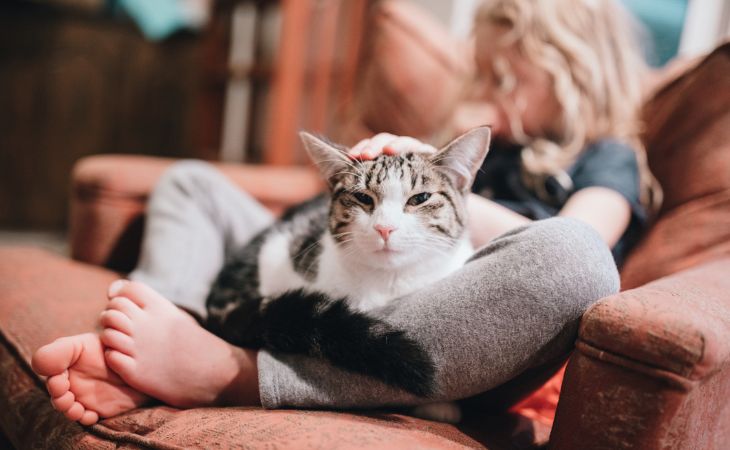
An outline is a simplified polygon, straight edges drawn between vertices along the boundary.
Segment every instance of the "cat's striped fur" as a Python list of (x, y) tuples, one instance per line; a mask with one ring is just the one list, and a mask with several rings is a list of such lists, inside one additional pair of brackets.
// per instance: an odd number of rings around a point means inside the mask
[(329, 184), (329, 192), (290, 210), (275, 224), (256, 237), (227, 263), (215, 282), (208, 299), (209, 321), (212, 330), (234, 344), (323, 358), (342, 368), (378, 378), (386, 383), (424, 397), (434, 394), (432, 361), (416, 342), (378, 317), (378, 310), (390, 301), (444, 277), (461, 267), (472, 252), (466, 231), (465, 197), (474, 175), (487, 153), (490, 129), (482, 126), (462, 136), (435, 154), (408, 153), (394, 156), (381, 155), (373, 161), (356, 161), (348, 157), (344, 148), (307, 134), (302, 135), (307, 150)]

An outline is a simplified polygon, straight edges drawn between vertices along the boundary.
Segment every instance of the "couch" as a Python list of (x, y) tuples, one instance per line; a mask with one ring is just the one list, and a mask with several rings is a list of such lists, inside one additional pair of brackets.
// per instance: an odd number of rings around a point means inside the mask
[[(42, 383), (29, 368), (29, 358), (36, 349), (56, 337), (95, 330), (98, 314), (104, 307), (106, 285), (134, 266), (144, 219), (144, 205), (152, 186), (171, 160), (134, 156), (97, 155), (79, 161), (73, 172), (70, 232), (71, 260), (32, 248), (0, 248), (0, 428), (7, 442), (18, 448), (407, 448), (427, 448), (684, 449), (723, 449), (730, 441), (730, 281), (730, 44), (726, 44), (653, 95), (644, 106), (645, 140), (651, 168), (664, 189), (664, 203), (646, 234), (621, 267), (622, 293), (601, 300), (585, 313), (564, 377), (553, 424), (511, 406), (520, 399), (509, 395), (513, 386), (538, 386), (547, 374), (527, 374), (509, 385), (468, 402), (467, 418), (459, 425), (439, 424), (390, 411), (348, 412), (247, 408), (199, 408), (181, 411), (164, 405), (149, 405), (87, 427), (70, 422), (52, 409)], [(276, 212), (319, 191), (323, 186), (308, 168), (255, 167), (220, 164), (221, 171)], [(428, 130), (428, 121), (414, 125)], [(538, 400), (544, 389), (532, 396)]]

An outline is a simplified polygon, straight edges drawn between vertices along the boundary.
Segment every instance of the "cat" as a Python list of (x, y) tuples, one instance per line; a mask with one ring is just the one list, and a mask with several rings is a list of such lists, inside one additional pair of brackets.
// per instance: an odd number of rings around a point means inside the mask
[[(479, 127), (461, 135), (435, 154), (413, 153), (379, 156), (371, 161), (355, 160), (347, 154), (348, 149), (307, 133), (300, 134), (306, 150), (328, 184), (328, 192), (287, 211), (278, 222), (262, 232), (226, 262), (213, 285), (207, 301), (210, 330), (235, 345), (308, 355), (325, 359), (338, 367), (377, 378), (388, 384), (426, 398), (435, 394), (433, 362), (418, 343), (369, 312), (458, 270), (474, 252), (467, 231), (466, 198), (475, 174), (488, 153), (490, 134), (489, 127)], [(456, 405), (439, 403), (415, 408), (415, 415), (445, 421), (457, 421), (460, 415)]]

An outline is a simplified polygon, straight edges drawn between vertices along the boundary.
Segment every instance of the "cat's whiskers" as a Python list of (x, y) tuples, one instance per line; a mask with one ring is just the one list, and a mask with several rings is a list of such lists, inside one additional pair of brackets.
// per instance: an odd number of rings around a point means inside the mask
[(436, 155), (436, 157), (430, 159), (430, 162), (434, 163), (438, 163), (449, 159), (458, 161), (462, 161), (461, 159), (449, 154), (443, 154), (439, 155)]
[(343, 242), (341, 246), (340, 246), (345, 253), (343, 254), (347, 255), (349, 251), (350, 254), (351, 253), (357, 250), (357, 248), (353, 246), (346, 245), (354, 241), (354, 239), (350, 239), (348, 240)]
[(427, 238), (424, 242), (433, 245), (440, 249), (444, 249), (446, 251), (453, 249), (457, 241), (455, 239), (445, 238)]
[[(341, 254), (345, 259), (346, 259), (353, 255), (353, 254), (358, 253), (361, 251), (359, 247), (355, 246), (343, 246), (342, 248), (343, 250)], [(352, 240), (348, 241), (349, 242), (354, 241), (354, 237)]]
[(345, 163), (350, 170), (351, 168), (353, 172), (347, 171), (339, 171), (339, 173), (352, 175), (352, 176), (361, 181), (363, 176), (362, 172), (363, 168), (362, 167), (356, 167), (351, 161), (353, 160), (349, 160), (336, 159), (324, 159), (320, 162)]
[(351, 249), (354, 248), (350, 245), (347, 245), (355, 241), (356, 238), (353, 236), (338, 243), (338, 247), (340, 247), (344, 249)]
[(342, 240), (338, 239), (343, 236), (350, 236), (355, 234), (355, 233), (351, 231), (349, 232), (345, 232), (332, 235), (333, 238), (335, 238), (335, 245), (339, 247), (344, 247), (349, 243), (353, 241), (354, 241), (354, 237), (351, 237), (347, 239)]
[(450, 246), (455, 242), (455, 239), (448, 237), (431, 234), (424, 233), (417, 236), (408, 237), (404, 238), (408, 243), (418, 243), (422, 242), (426, 240), (433, 242), (437, 242), (446, 244)]
[[(462, 163), (464, 162), (460, 159), (450, 155), (440, 155), (435, 158), (430, 160), (431, 166), (439, 166), (444, 161), (450, 160)], [(450, 165), (442, 166), (442, 170), (444, 169), (459, 172), (453, 167), (454, 165)], [(468, 166), (463, 166), (464, 169), (468, 170)]]
[(434, 241), (440, 241), (445, 243), (450, 246), (457, 240), (453, 238), (448, 236), (443, 236), (431, 234), (427, 234), (424, 238)]
[(358, 249), (354, 246), (348, 245), (355, 241), (355, 232), (349, 231), (333, 235), (333, 237), (339, 237), (345, 235), (349, 237), (343, 240), (339, 240), (335, 239), (335, 245), (339, 248), (342, 255), (346, 258)]
[(350, 159), (347, 163), (349, 167), (351, 167), (353, 170), (360, 171), (364, 170), (364, 165), (362, 161), (358, 159)]
[[(381, 332), (369, 325), (363, 328), (364, 314), (447, 276), (461, 267), (468, 256), (468, 238), (457, 225), (463, 223), (463, 198), (449, 198), (452, 208), (428, 208), (417, 213), (403, 204), (405, 199), (423, 191), (442, 192), (454, 197), (480, 163), (474, 160), (473, 140), (456, 141), (446, 155), (405, 156), (376, 158), (378, 162), (354, 158), (346, 154), (347, 149), (302, 132), (305, 147), (330, 187), (329, 199), (325, 194), (294, 210), (243, 249), (223, 270), (210, 294), (208, 308), (222, 335), (242, 346), (262, 346), (271, 351), (296, 348), (295, 353), (317, 356), (340, 368), (380, 379), (396, 388), (407, 390), (417, 395), (431, 392), (430, 380), (435, 378), (430, 361), (414, 354), (412, 348), (420, 351), (420, 341), (388, 339), (384, 351), (370, 351), (382, 345)], [(373, 228), (378, 223), (395, 225), (399, 230), (383, 242)], [(343, 192), (354, 193), (366, 188), (373, 201), (360, 202), (339, 195)], [(323, 314), (334, 300), (348, 306), (344, 314)], [(305, 327), (270, 327), (269, 324), (289, 323), (293, 313)], [(289, 307), (298, 298), (312, 304), (314, 308)], [(379, 316), (373, 315), (374, 327), (379, 327)], [(233, 315), (231, 311), (247, 312)]]
[[(451, 160), (462, 161), (457, 158), (451, 155), (444, 154), (430, 160), (430, 162), (432, 166), (436, 166), (440, 163), (447, 160)], [(477, 173), (486, 173), (484, 169), (480, 166), (477, 170)], [(455, 169), (450, 169), (453, 170)]]
[[(319, 262), (318, 258), (313, 258), (309, 263), (306, 268), (305, 273), (311, 273), (311, 271), (312, 267), (316, 264), (319, 264)], [(353, 240), (351, 239), (349, 240), (343, 241), (345, 245), (349, 241)]]
[(352, 193), (359, 192), (364, 184), (364, 179), (363, 181), (361, 176), (359, 181), (363, 182), (362, 183), (362, 185), (358, 184), (354, 184), (350, 186), (344, 188), (345, 192)]
[(311, 251), (315, 248), (320, 244), (319, 241), (315, 241), (315, 242), (311, 244), (297, 254), (291, 257), (292, 260), (295, 260), (306, 255), (307, 253)]
[(413, 243), (408, 246), (413, 250), (425, 250), (431, 253), (431, 252), (441, 254), (448, 254), (450, 249), (450, 248), (432, 245), (426, 245), (429, 244), (424, 242), (422, 243)]
[(434, 250), (440, 253), (445, 254), (449, 253), (449, 250), (453, 249), (454, 244), (454, 240), (442, 237), (425, 235), (412, 239), (407, 239), (402, 244), (415, 249), (424, 249), (432, 251)]
[(347, 174), (351, 175), (357, 179), (360, 178), (361, 174), (348, 171), (340, 171), (339, 174)]

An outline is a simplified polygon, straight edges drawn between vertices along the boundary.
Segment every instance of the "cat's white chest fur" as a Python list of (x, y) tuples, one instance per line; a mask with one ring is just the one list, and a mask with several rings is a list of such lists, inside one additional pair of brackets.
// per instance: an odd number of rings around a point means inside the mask
[(266, 240), (259, 254), (259, 291), (264, 296), (278, 295), (288, 290), (304, 288), (323, 292), (334, 298), (346, 298), (349, 305), (357, 310), (366, 311), (386, 305), (391, 300), (408, 294), (426, 285), (442, 279), (460, 268), (472, 254), (473, 250), (466, 235), (450, 252), (439, 257), (427, 258), (406, 269), (377, 268), (370, 264), (365, 264), (356, 257), (348, 257), (348, 253), (337, 246), (328, 232), (321, 238), (322, 251), (319, 257), (316, 279), (312, 282), (307, 280), (294, 269), (291, 259), (290, 250), (291, 236), (286, 233), (273, 233)]
[(306, 287), (308, 284), (302, 276), (295, 271), (290, 254), (291, 235), (287, 233), (272, 233), (266, 240), (259, 253), (258, 264), (259, 292), (264, 296), (270, 296), (280, 294), (286, 291)]
[(326, 233), (321, 240), (322, 246), (316, 281), (311, 287), (316, 290), (322, 291), (334, 297), (346, 297), (349, 305), (357, 310), (366, 311), (385, 305), (391, 300), (408, 294), (426, 285), (439, 280), (459, 269), (474, 252), (466, 235), (459, 244), (455, 246), (451, 252), (440, 256), (423, 260), (405, 269), (377, 268), (372, 264), (366, 264), (337, 247), (330, 234)]
[[(348, 253), (337, 247), (330, 233), (326, 232), (320, 241), (322, 251), (319, 257), (317, 275), (314, 282), (309, 282), (294, 269), (290, 254), (291, 236), (285, 233), (275, 233), (266, 240), (259, 255), (259, 288), (262, 295), (269, 296), (280, 294), (288, 290), (303, 288), (325, 292), (333, 298), (346, 298), (349, 305), (353, 308), (363, 312), (386, 305), (390, 301), (444, 278), (459, 269), (474, 252), (467, 235), (450, 252), (436, 257), (424, 259), (406, 270), (382, 269), (374, 268), (372, 264), (364, 264), (356, 258), (352, 259), (348, 258)], [(414, 407), (410, 412), (415, 416), (427, 419), (456, 424), (461, 418), (461, 408), (454, 402), (438, 402)]]
[[(479, 127), (459, 137), (434, 154), (413, 151), (395, 155), (382, 155), (367, 161), (353, 158), (346, 150), (307, 133), (301, 134), (305, 147), (331, 188), (330, 206), (326, 222), (321, 210), (314, 210), (314, 202), (295, 211), (267, 236), (258, 255), (258, 290), (263, 298), (258, 306), (264, 312), (269, 301), (289, 290), (319, 291), (334, 300), (345, 299), (351, 309), (363, 312), (375, 310), (443, 279), (461, 268), (473, 252), (465, 230), (467, 210), (465, 199), (474, 178), (488, 151), (490, 132), (489, 127)], [(415, 414), (445, 421), (458, 421), (460, 414), (458, 406), (450, 402), (420, 406), (413, 410)], [(291, 252), (318, 237), (312, 233), (326, 223), (328, 229), (315, 244), (295, 255)], [(340, 342), (336, 336), (328, 336), (328, 343)], [(347, 349), (338, 349), (339, 354), (348, 354)], [(372, 359), (367, 364), (378, 365), (379, 361)], [(400, 358), (404, 354), (398, 353), (390, 356)], [(352, 345), (352, 340), (344, 340), (344, 344)], [(371, 336), (363, 336), (366, 343)]]

